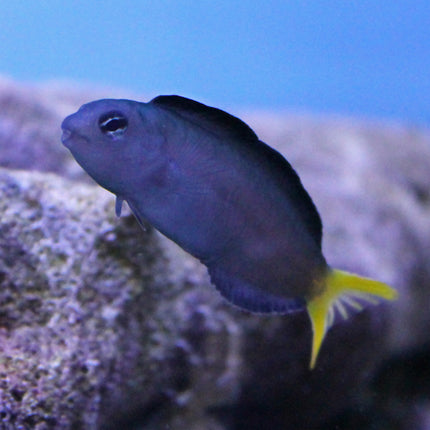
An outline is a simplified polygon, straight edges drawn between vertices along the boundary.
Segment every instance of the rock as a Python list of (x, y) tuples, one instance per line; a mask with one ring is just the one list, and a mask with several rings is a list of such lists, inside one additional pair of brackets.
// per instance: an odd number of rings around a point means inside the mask
[[(35, 158), (34, 141), (43, 155), (52, 156), (52, 168), (43, 165), (46, 161), (24, 157), (21, 166), (8, 155), (3, 145), (19, 133), (10, 132), (8, 139), (2, 140), (2, 119), (0, 115), (0, 160), (9, 159), (9, 167), (54, 171), (79, 181), (71, 182), (54, 175), (4, 170), (0, 172), (0, 333), (3, 352), (0, 358), (0, 419), (5, 428), (103, 429), (107, 428), (162, 429), (317, 429), (410, 428), (423, 429), (428, 415), (416, 406), (430, 397), (430, 388), (409, 382), (426, 378), (429, 366), (420, 358), (430, 352), (429, 286), (430, 282), (430, 132), (409, 126), (366, 122), (349, 119), (256, 113), (243, 116), (263, 140), (279, 149), (297, 170), (320, 211), (324, 222), (324, 252), (331, 265), (387, 281), (398, 289), (401, 297), (396, 303), (377, 306), (333, 327), (326, 338), (315, 371), (309, 372), (310, 324), (304, 312), (283, 317), (251, 315), (226, 304), (210, 285), (204, 267), (150, 227), (143, 233), (130, 215), (114, 220), (113, 196), (98, 187), (80, 182), (84, 176), (58, 142), (60, 121), (80, 96), (61, 88), (30, 93), (16, 85), (8, 90), (13, 101), (22, 98), (20, 111), (30, 112), (14, 123), (20, 131), (29, 121), (36, 129), (42, 122), (33, 120), (39, 108), (52, 119), (43, 123), (43, 132), (51, 138), (37, 140), (38, 130), (21, 147)], [(401, 402), (405, 385), (412, 401)], [(10, 107), (6, 118), (21, 118)], [(0, 88), (0, 103), (5, 88)]]
[[(0, 327), (1, 351), (0, 364), (0, 415), (4, 428), (69, 429), (127, 428), (128, 418), (146, 423), (143, 428), (156, 429), (174, 421), (176, 429), (221, 429), (206, 413), (206, 407), (216, 399), (227, 401), (238, 388), (238, 365), (240, 358), (236, 339), (240, 330), (236, 323), (221, 310), (216, 313), (218, 298), (195, 285), (208, 283), (206, 275), (196, 263), (150, 227), (143, 233), (131, 216), (115, 220), (112, 196), (97, 187), (67, 182), (54, 175), (1, 170), (0, 175)], [(175, 408), (181, 412), (171, 416)]]

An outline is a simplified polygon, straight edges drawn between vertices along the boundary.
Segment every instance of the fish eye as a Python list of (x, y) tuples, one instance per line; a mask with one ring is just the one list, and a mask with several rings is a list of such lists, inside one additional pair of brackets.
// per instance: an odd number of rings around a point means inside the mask
[(128, 121), (126, 117), (120, 112), (116, 111), (113, 111), (108, 113), (101, 115), (98, 122), (99, 127), (103, 134), (111, 135), (112, 136), (116, 136), (122, 134), (126, 130), (128, 125)]

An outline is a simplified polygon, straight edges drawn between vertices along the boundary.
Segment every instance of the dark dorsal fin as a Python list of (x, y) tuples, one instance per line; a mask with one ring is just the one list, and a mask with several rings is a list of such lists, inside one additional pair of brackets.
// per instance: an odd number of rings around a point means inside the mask
[(252, 129), (245, 123), (236, 117), (225, 112), (219, 109), (208, 106), (190, 99), (175, 95), (166, 96), (164, 95), (155, 98), (149, 102), (164, 108), (170, 110), (194, 123), (204, 127), (217, 134), (227, 134), (234, 138), (239, 138), (249, 140), (258, 140), (258, 138)]
[(259, 141), (262, 147), (259, 148), (262, 157), (264, 156), (271, 166), (271, 170), (277, 177), (279, 183), (288, 197), (294, 204), (305, 223), (307, 229), (314, 239), (321, 250), (322, 243), (322, 222), (316, 207), (312, 199), (303, 186), (299, 176), (288, 161), (278, 152), (263, 142)]
[(149, 102), (173, 112), (181, 117), (218, 135), (231, 137), (239, 141), (248, 141), (247, 150), (254, 150), (260, 160), (265, 160), (267, 167), (276, 176), (278, 184), (284, 191), (287, 197), (293, 204), (302, 218), (309, 232), (321, 249), (322, 237), (322, 223), (316, 208), (311, 198), (303, 186), (299, 177), (288, 161), (278, 152), (260, 140), (251, 128), (241, 120), (219, 109), (211, 107), (184, 97), (174, 95), (170, 96), (159, 96)]

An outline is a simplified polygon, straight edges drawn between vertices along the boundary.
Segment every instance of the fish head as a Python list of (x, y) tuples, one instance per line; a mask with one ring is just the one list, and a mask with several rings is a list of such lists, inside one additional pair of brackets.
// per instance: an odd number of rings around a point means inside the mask
[(137, 183), (141, 184), (158, 169), (164, 162), (163, 150), (165, 139), (163, 123), (160, 119), (160, 113), (147, 103), (141, 103), (129, 100), (103, 99), (85, 104), (75, 113), (65, 118), (62, 124), (62, 143), (69, 149), (76, 160), (91, 177), (103, 187), (118, 195), (123, 195), (132, 189)]

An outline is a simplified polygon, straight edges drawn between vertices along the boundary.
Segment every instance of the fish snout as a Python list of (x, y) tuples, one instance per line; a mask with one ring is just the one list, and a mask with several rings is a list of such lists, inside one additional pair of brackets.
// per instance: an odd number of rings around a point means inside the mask
[(72, 123), (73, 122), (71, 116), (69, 116), (64, 119), (61, 125), (62, 131), (61, 142), (62, 140), (63, 145), (69, 148), (72, 142), (72, 141), (76, 134), (76, 126), (74, 127)]

